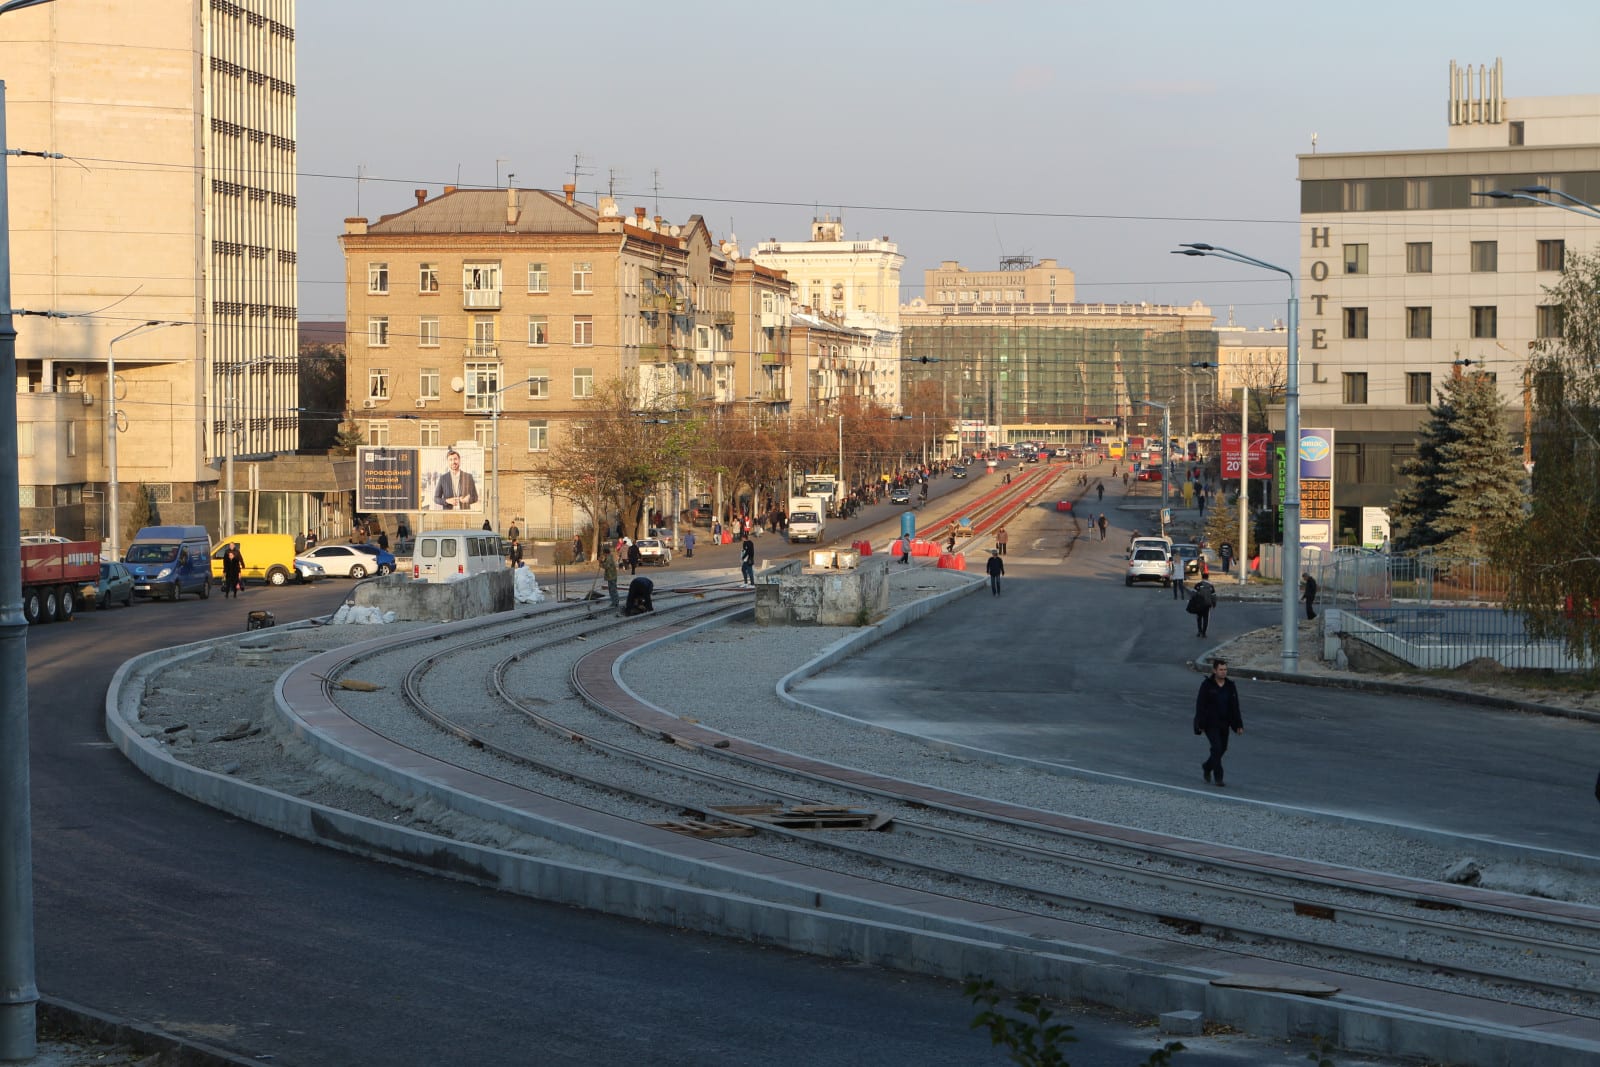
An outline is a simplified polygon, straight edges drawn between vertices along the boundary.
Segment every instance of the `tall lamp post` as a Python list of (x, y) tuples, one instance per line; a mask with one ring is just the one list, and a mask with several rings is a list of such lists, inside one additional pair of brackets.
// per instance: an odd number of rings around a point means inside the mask
[[(108, 344), (107, 377), (107, 442), (109, 535), (112, 559), (120, 559), (120, 531), (117, 439), (119, 431), (116, 404), (116, 368), (114, 350), (116, 343), (142, 332), (184, 324), (159, 320), (149, 320), (112, 338)], [(231, 492), (231, 469), (232, 451), (230, 443), (229, 456), (229, 484)], [(230, 492), (229, 507), (232, 503)]]
[[(1164, 513), (1169, 506), (1169, 485), (1172, 472), (1170, 422), (1170, 406), (1166, 404), (1145, 400), (1142, 404), (1162, 411), (1163, 440), (1162, 445), (1163, 462), (1162, 477), (1162, 508)], [(1164, 521), (1162, 525), (1164, 533)]]
[[(0, 695), (0, 1061), (31, 1060), (37, 1052), (35, 952), (33, 916), (26, 640), (27, 622), (22, 611), (17, 401), (14, 383), (0, 389), (0, 454), (9, 458), (0, 471), (0, 677), (9, 679)], [(0, 365), (10, 371), (16, 364), (16, 337), (11, 301), (8, 194), (6, 168), (5, 84), (0, 80)], [(8, 0), (0, 3), (1, 15), (49, 0)]]
[[(1285, 673), (1298, 673), (1298, 624), (1295, 611), (1297, 582), (1300, 565), (1300, 468), (1299, 459), (1300, 413), (1298, 351), (1298, 302), (1295, 274), (1291, 271), (1243, 253), (1205, 243), (1189, 243), (1171, 252), (1189, 256), (1208, 256), (1282, 274), (1288, 279), (1287, 327), (1288, 337), (1285, 402), (1285, 449), (1287, 458), (1285, 474), (1282, 577), (1282, 642), (1281, 667)], [(1241, 461), (1247, 463), (1247, 456), (1242, 456)]]

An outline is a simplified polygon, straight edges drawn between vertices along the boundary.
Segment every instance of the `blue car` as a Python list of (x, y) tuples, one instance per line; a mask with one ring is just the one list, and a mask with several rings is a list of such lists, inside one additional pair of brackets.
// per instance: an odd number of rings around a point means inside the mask
[(380, 575), (386, 575), (394, 572), (397, 564), (397, 558), (390, 552), (370, 543), (368, 544), (358, 544), (349, 546), (360, 552), (373, 556), (376, 562), (375, 572)]

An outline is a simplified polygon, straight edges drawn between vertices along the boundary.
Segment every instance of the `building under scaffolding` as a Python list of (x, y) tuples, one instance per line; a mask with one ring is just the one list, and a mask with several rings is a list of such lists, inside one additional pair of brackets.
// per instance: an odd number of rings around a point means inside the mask
[(1187, 376), (1213, 372), (1191, 370), (1191, 363), (1216, 363), (1217, 339), (1211, 310), (1198, 302), (1186, 307), (1145, 304), (1062, 303), (1032, 300), (963, 302), (959, 297), (1004, 294), (1033, 297), (1039, 281), (1028, 276), (1047, 269), (1066, 275), (1065, 294), (1071, 295), (1070, 272), (1042, 266), (971, 276), (974, 280), (1016, 276), (1017, 285), (959, 284), (961, 269), (950, 263), (928, 273), (928, 294), (948, 298), (947, 303), (918, 299), (902, 308), (902, 396), (928, 381), (940, 388), (945, 409), (964, 423), (993, 427), (995, 442), (1029, 438), (1029, 426), (1049, 431), (1034, 436), (1069, 442), (1086, 440), (1104, 420), (1114, 420), (1121, 431), (1154, 412), (1140, 403), (1147, 400), (1182, 408)]

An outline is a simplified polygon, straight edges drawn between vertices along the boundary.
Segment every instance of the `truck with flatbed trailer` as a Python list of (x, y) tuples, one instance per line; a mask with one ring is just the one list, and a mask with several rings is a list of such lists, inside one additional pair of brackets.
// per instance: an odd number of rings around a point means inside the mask
[(84, 584), (98, 581), (101, 545), (99, 541), (76, 541), (40, 538), (26, 538), (21, 545), (21, 577), (23, 613), (29, 624), (71, 620), (77, 610), (79, 589)]

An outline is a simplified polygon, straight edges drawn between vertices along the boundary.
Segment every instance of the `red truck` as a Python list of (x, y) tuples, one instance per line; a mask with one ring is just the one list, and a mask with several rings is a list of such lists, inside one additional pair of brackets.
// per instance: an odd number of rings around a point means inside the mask
[(71, 620), (79, 600), (78, 590), (84, 584), (97, 582), (99, 578), (101, 545), (98, 541), (40, 540), (26, 539), (21, 546), (21, 577), (23, 610), (28, 623), (36, 623)]

